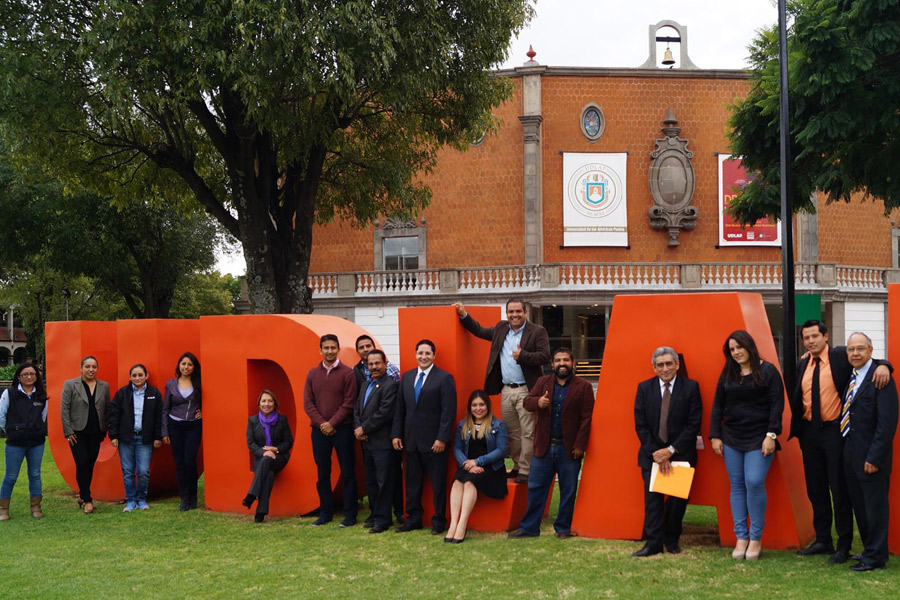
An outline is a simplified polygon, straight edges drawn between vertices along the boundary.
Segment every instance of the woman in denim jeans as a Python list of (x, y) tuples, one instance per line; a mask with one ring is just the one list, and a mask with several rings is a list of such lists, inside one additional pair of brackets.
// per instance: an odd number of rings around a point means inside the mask
[(753, 339), (747, 331), (737, 330), (728, 336), (723, 347), (725, 364), (720, 376), (712, 409), (710, 437), (713, 452), (724, 457), (731, 488), (730, 500), (737, 543), (731, 557), (737, 559), (757, 560), (759, 556), (767, 502), (765, 480), (778, 446), (777, 437), (780, 433), (784, 403), (783, 385), (780, 374), (773, 364), (761, 359)]
[(502, 499), (507, 495), (507, 480), (504, 460), (508, 444), (508, 432), (503, 422), (492, 415), (490, 398), (485, 391), (480, 389), (472, 392), (469, 399), (466, 417), (459, 422), (454, 440), (454, 456), (459, 466), (450, 493), (450, 514), (451, 519), (447, 536), (444, 541), (450, 543), (462, 543), (465, 538), (467, 523), (476, 502), (479, 492), (491, 498)]
[(23, 460), (27, 461), (27, 469), (31, 502), (31, 510), (33, 518), (42, 518), (44, 515), (41, 509), (42, 496), (41, 465), (47, 431), (46, 423), (47, 409), (47, 396), (36, 365), (32, 363), (23, 363), (16, 370), (13, 379), (13, 384), (0, 395), (0, 429), (6, 431), (7, 439), (5, 446), (5, 472), (0, 489), (0, 521), (9, 520), (9, 508), (12, 492), (20, 471)]
[(147, 496), (150, 474), (150, 461), (153, 449), (162, 446), (162, 395), (159, 390), (147, 383), (148, 373), (145, 365), (135, 364), (129, 371), (130, 383), (118, 390), (108, 408), (108, 430), (111, 443), (118, 450), (123, 476), (126, 504), (122, 512), (130, 512), (137, 509), (148, 510)]

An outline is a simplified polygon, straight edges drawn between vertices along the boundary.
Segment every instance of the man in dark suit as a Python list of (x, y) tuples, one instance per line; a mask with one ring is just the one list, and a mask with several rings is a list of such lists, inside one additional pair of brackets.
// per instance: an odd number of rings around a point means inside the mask
[(391, 377), (386, 375), (387, 360), (383, 351), (374, 348), (367, 355), (367, 369), (371, 380), (361, 388), (354, 410), (354, 435), (361, 443), (365, 467), (367, 491), (372, 512), (372, 526), (369, 533), (380, 533), (386, 531), (391, 525), (391, 508), (393, 497), (396, 452), (393, 448), (391, 435), (398, 385)]
[(395, 410), (392, 430), (393, 446), (396, 450), (405, 450), (406, 464), (406, 518), (403, 526), (396, 532), (404, 532), (422, 528), (423, 511), (421, 501), (424, 479), (426, 472), (432, 486), (434, 497), (434, 515), (432, 519), (432, 534), (441, 534), (446, 527), (446, 491), (448, 461), (446, 449), (451, 438), (457, 400), (455, 383), (452, 375), (434, 366), (435, 346), (431, 340), (421, 340), (416, 345), (416, 359), (418, 367), (402, 375), (397, 406)]
[(492, 327), (484, 328), (469, 315), (461, 303), (454, 304), (463, 326), (477, 337), (492, 341), (486, 371), (484, 388), (489, 395), (501, 394), (501, 415), (509, 434), (509, 450), (513, 463), (513, 470), (508, 474), (520, 484), (527, 481), (533, 449), (534, 414), (523, 407), (523, 400), (542, 374), (544, 366), (550, 362), (549, 336), (543, 327), (528, 322), (526, 317), (527, 311), (525, 301), (511, 298), (506, 304), (507, 320), (502, 320)]
[(896, 385), (892, 379), (883, 389), (877, 389), (868, 376), (873, 367), (871, 338), (862, 333), (854, 333), (849, 337), (846, 350), (853, 372), (845, 392), (840, 421), (840, 431), (844, 440), (843, 461), (853, 510), (856, 514), (864, 549), (860, 562), (850, 567), (854, 571), (861, 572), (885, 567), (888, 559), (889, 487), (892, 465), (893, 440), (898, 422), (898, 397)]
[[(841, 392), (847, 387), (852, 371), (845, 347), (828, 348), (828, 329), (820, 320), (807, 320), (801, 328), (801, 336), (808, 353), (798, 362), (796, 383), (790, 402), (792, 414), (790, 437), (798, 437), (802, 453), (807, 493), (813, 509), (813, 521), (816, 537), (811, 545), (798, 551), (799, 555), (833, 554), (828, 560), (833, 564), (841, 564), (849, 559), (853, 535), (852, 512), (842, 460), (843, 440), (840, 434)], [(883, 388), (890, 379), (890, 367), (875, 361), (872, 370), (876, 387)], [(836, 548), (832, 543), (832, 513), (838, 540)]]
[(557, 538), (564, 539), (575, 535), (571, 530), (579, 471), (590, 433), (594, 401), (594, 390), (589, 382), (575, 375), (573, 354), (569, 348), (558, 348), (553, 355), (553, 374), (540, 377), (525, 399), (524, 406), (536, 414), (534, 452), (531, 462), (531, 474), (528, 480), (527, 509), (521, 520), (518, 532), (509, 533), (509, 539), (536, 537), (540, 534), (540, 524), (549, 492), (558, 476), (559, 484), (559, 506), (554, 528)]
[(675, 349), (663, 346), (655, 350), (652, 356), (652, 364), (657, 376), (638, 384), (635, 402), (635, 429), (640, 442), (638, 462), (643, 474), (645, 509), (644, 531), (646, 535), (646, 544), (631, 556), (646, 557), (661, 553), (664, 547), (670, 553), (680, 553), (679, 540), (688, 500), (649, 491), (652, 464), (657, 464), (662, 475), (668, 474), (671, 470), (670, 460), (685, 461), (696, 467), (696, 438), (699, 433), (702, 415), (702, 406), (698, 383), (677, 374), (681, 364)]

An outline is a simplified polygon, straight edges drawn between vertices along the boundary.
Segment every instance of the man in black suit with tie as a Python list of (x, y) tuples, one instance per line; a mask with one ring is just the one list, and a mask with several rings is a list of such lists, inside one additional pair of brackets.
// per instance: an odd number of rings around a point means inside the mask
[(371, 380), (361, 388), (354, 410), (354, 435), (361, 443), (365, 467), (367, 491), (372, 512), (373, 521), (370, 533), (380, 533), (390, 528), (396, 456), (393, 448), (391, 435), (398, 385), (391, 377), (386, 376), (387, 360), (383, 351), (375, 349), (368, 353), (366, 361)]
[(455, 417), (457, 398), (455, 384), (452, 375), (434, 366), (435, 346), (431, 340), (421, 340), (416, 345), (416, 359), (418, 367), (403, 374), (392, 429), (393, 445), (396, 450), (405, 450), (406, 462), (406, 518), (403, 526), (396, 532), (404, 532), (422, 528), (423, 511), (421, 501), (424, 479), (426, 473), (431, 483), (434, 495), (434, 515), (432, 519), (432, 534), (441, 534), (446, 527), (446, 490), (448, 459), (447, 446), (451, 439), (453, 423)]
[(646, 537), (646, 544), (631, 556), (646, 557), (661, 553), (664, 547), (670, 553), (680, 553), (679, 539), (682, 531), (682, 523), (688, 500), (648, 491), (653, 463), (658, 465), (661, 474), (666, 475), (672, 470), (670, 460), (685, 461), (696, 467), (697, 458), (696, 441), (701, 426), (702, 406), (698, 383), (677, 374), (681, 364), (678, 355), (670, 346), (656, 348), (652, 356), (652, 364), (657, 376), (638, 384), (635, 402), (635, 429), (640, 442), (638, 463), (642, 470), (644, 485), (645, 511), (644, 530)]
[(862, 572), (885, 567), (888, 559), (889, 487), (892, 465), (893, 440), (898, 422), (898, 393), (893, 379), (879, 391), (868, 376), (873, 367), (871, 338), (862, 333), (853, 333), (847, 341), (847, 356), (854, 370), (844, 394), (840, 420), (840, 431), (844, 440), (843, 461), (853, 510), (856, 514), (864, 549), (860, 562), (850, 567), (852, 571)]
[[(801, 328), (802, 341), (808, 352), (798, 363), (796, 384), (790, 399), (792, 415), (790, 437), (798, 437), (802, 453), (807, 493), (813, 509), (813, 521), (816, 537), (811, 545), (798, 551), (798, 555), (832, 554), (828, 561), (833, 564), (841, 564), (849, 560), (853, 536), (852, 511), (842, 460), (843, 444), (839, 425), (842, 402), (841, 394), (850, 380), (852, 369), (845, 347), (828, 348), (828, 329), (820, 320), (807, 320)], [(875, 361), (868, 378), (874, 377), (875, 386), (882, 389), (890, 379), (890, 367)], [(832, 541), (832, 513), (837, 537), (836, 551)]]

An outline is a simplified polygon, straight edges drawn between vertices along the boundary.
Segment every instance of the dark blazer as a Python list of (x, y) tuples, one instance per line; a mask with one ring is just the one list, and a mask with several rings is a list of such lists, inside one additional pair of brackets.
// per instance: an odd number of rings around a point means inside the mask
[[(118, 439), (122, 443), (133, 444), (135, 431), (134, 414), (133, 387), (130, 383), (118, 390), (109, 406), (107, 417), (109, 436), (110, 440)], [(141, 431), (142, 444), (151, 445), (156, 441), (162, 441), (162, 395), (159, 390), (149, 384), (145, 384), (144, 402)]]
[[(278, 454), (283, 457), (285, 461), (289, 459), (294, 440), (286, 417), (279, 413), (278, 418), (271, 431), (272, 445), (278, 448)], [(257, 462), (263, 455), (263, 448), (266, 444), (265, 431), (259, 420), (259, 415), (254, 415), (248, 419), (246, 437), (249, 450)]]
[[(810, 355), (798, 362), (796, 373), (796, 383), (789, 403), (792, 414), (789, 439), (797, 436), (803, 419), (803, 402), (802, 381), (806, 369), (812, 360)], [(853, 369), (849, 362), (845, 346), (829, 348), (829, 364), (835, 388), (843, 399), (843, 391), (847, 388)], [(871, 377), (874, 373), (874, 368), (884, 363), (893, 373), (892, 363), (882, 360), (874, 360), (867, 377)]]
[[(528, 388), (531, 389), (539, 378), (543, 375), (543, 367), (551, 362), (549, 339), (546, 328), (526, 321), (520, 344), (521, 351), (516, 361), (522, 369)], [(483, 339), (492, 341), (486, 371), (484, 388), (489, 395), (500, 394), (503, 385), (500, 358), (502, 347), (510, 328), (507, 320), (502, 320), (492, 327), (484, 328), (468, 314), (461, 321), (463, 327), (476, 336)]]
[(457, 397), (453, 375), (434, 366), (425, 381), (421, 390), (418, 405), (415, 400), (414, 387), (418, 373), (418, 369), (407, 371), (402, 376), (394, 416), (391, 437), (402, 439), (406, 451), (430, 452), (435, 439), (449, 445), (456, 411)]
[(689, 462), (692, 466), (696, 466), (697, 457), (696, 438), (700, 431), (702, 416), (702, 404), (698, 383), (678, 374), (671, 392), (671, 401), (667, 421), (668, 440), (663, 440), (659, 437), (660, 415), (662, 397), (659, 377), (654, 377), (638, 384), (635, 401), (635, 428), (641, 444), (638, 453), (638, 466), (649, 470), (654, 462), (652, 453), (671, 444), (676, 450), (672, 460)]
[[(591, 383), (576, 375), (571, 379), (561, 414), (564, 445), (568, 456), (573, 459), (574, 449), (585, 450), (589, 439), (594, 403), (594, 392)], [(543, 457), (549, 449), (550, 443), (551, 411), (552, 404), (544, 409), (538, 409), (538, 401), (545, 391), (552, 400), (556, 376), (552, 374), (540, 377), (523, 402), (525, 408), (536, 413), (534, 429), (534, 457)]]
[[(61, 395), (61, 417), (64, 436), (72, 435), (77, 431), (81, 431), (87, 426), (89, 409), (88, 398), (83, 386), (81, 376), (65, 381)], [(98, 414), (101, 433), (105, 434), (107, 427), (106, 413), (110, 398), (109, 386), (107, 382), (97, 379), (94, 396), (94, 401)]]
[[(850, 431), (845, 439), (844, 450), (844, 461), (860, 479), (890, 478), (892, 466), (893, 440), (898, 422), (898, 395), (896, 385), (892, 378), (882, 390), (877, 389), (869, 377), (873, 365), (867, 373), (866, 380), (860, 384), (850, 408)], [(864, 467), (865, 461), (875, 465), (880, 470), (873, 474), (865, 474)], [(846, 399), (846, 388), (841, 395), (842, 399)]]
[(368, 382), (361, 386), (353, 414), (354, 427), (361, 427), (368, 438), (368, 442), (362, 442), (372, 449), (383, 450), (392, 450), (392, 429), (398, 389), (398, 384), (386, 374), (377, 379), (368, 400), (363, 408)]

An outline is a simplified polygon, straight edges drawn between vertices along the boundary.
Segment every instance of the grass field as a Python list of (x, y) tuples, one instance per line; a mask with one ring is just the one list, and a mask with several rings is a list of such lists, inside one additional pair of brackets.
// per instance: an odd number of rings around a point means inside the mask
[(249, 515), (218, 514), (201, 510), (178, 513), (178, 498), (152, 499), (150, 511), (122, 514), (121, 505), (99, 502), (94, 515), (79, 514), (71, 491), (63, 482), (47, 450), (43, 470), (45, 520), (31, 519), (27, 498), (27, 478), (23, 469), (13, 495), (10, 521), (0, 524), (0, 599), (32, 599), (273, 598), (478, 598), (685, 598), (896, 598), (900, 589), (900, 570), (894, 560), (887, 570), (856, 575), (843, 566), (828, 565), (824, 557), (799, 558), (792, 552), (765, 551), (758, 563), (732, 561), (729, 550), (718, 547), (713, 509), (690, 506), (680, 555), (661, 555), (644, 560), (629, 557), (639, 543), (575, 538), (558, 541), (547, 522), (539, 539), (509, 540), (503, 535), (471, 533), (464, 545), (445, 544), (426, 530), (409, 533), (371, 535), (361, 526), (340, 530), (335, 523), (319, 528), (310, 527), (311, 519), (271, 519), (258, 526)]

